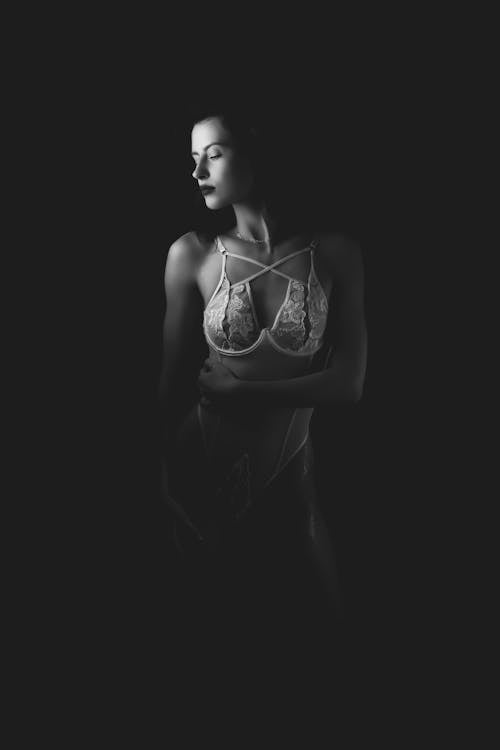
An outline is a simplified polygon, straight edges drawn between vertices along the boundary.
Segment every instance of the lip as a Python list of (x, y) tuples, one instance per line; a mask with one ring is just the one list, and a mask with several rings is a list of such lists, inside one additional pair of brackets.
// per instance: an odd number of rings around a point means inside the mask
[(211, 192), (215, 190), (215, 188), (211, 186), (205, 186), (200, 188), (201, 191), (204, 195)]

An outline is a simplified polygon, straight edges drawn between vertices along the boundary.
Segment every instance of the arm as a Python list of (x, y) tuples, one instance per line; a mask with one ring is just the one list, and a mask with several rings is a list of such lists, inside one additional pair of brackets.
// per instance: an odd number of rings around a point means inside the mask
[(202, 301), (196, 280), (196, 276), (201, 251), (194, 233), (188, 233), (180, 238), (170, 247), (166, 262), (165, 277), (166, 310), (163, 328), (163, 354), (159, 388), (160, 416), (164, 456), (168, 454), (187, 404), (190, 385), (194, 387), (200, 364), (196, 359), (200, 352), (198, 342), (202, 329)]
[(324, 237), (323, 260), (326, 269), (334, 281), (334, 285), (325, 335), (325, 345), (331, 343), (333, 354), (328, 368), (320, 372), (290, 379), (263, 381), (235, 380), (232, 384), (234, 396), (247, 400), (255, 398), (259, 403), (266, 402), (276, 406), (310, 407), (358, 402), (362, 395), (366, 369), (367, 349), (367, 338), (364, 309), (364, 275), (361, 253), (358, 245), (351, 240), (331, 235)]

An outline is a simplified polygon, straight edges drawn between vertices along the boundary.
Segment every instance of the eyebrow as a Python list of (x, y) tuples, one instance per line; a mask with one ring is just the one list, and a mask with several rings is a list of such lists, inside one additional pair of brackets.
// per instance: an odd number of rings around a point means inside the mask
[[(212, 146), (228, 146), (228, 144), (224, 142), (216, 142), (209, 144), (202, 150), (206, 151)], [(191, 156), (198, 155), (198, 152), (191, 152)]]

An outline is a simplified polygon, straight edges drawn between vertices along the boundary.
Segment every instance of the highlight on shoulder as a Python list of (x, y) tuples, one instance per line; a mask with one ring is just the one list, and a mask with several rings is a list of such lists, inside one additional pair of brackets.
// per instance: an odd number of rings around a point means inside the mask
[(169, 253), (173, 252), (175, 254), (183, 253), (190, 256), (193, 260), (200, 259), (210, 252), (213, 247), (215, 247), (215, 243), (196, 231), (192, 230), (184, 234), (176, 240), (173, 243), (169, 249)]
[(206, 252), (200, 243), (196, 232), (191, 231), (184, 234), (174, 241), (169, 248), (166, 261), (165, 275), (188, 277), (194, 277), (200, 264), (205, 256)]
[(189, 231), (182, 235), (172, 243), (169, 249), (169, 252), (174, 252), (178, 253), (183, 252), (194, 252), (200, 248), (200, 242), (197, 233), (194, 231)]

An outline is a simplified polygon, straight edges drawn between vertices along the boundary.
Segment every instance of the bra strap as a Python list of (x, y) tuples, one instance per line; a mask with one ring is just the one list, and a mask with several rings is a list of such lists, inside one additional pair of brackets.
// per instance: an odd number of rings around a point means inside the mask
[(215, 246), (220, 254), (223, 255), (227, 252), (226, 249), (222, 243), (219, 238), (219, 234), (215, 239)]
[(227, 251), (225, 247), (223, 245), (218, 235), (217, 234), (216, 239), (216, 244), (218, 251), (222, 256), (227, 255)]
[(319, 240), (318, 238), (314, 238), (310, 245), (310, 257), (311, 271), (317, 279), (317, 275), (314, 262), (314, 257), (316, 249), (319, 244)]

